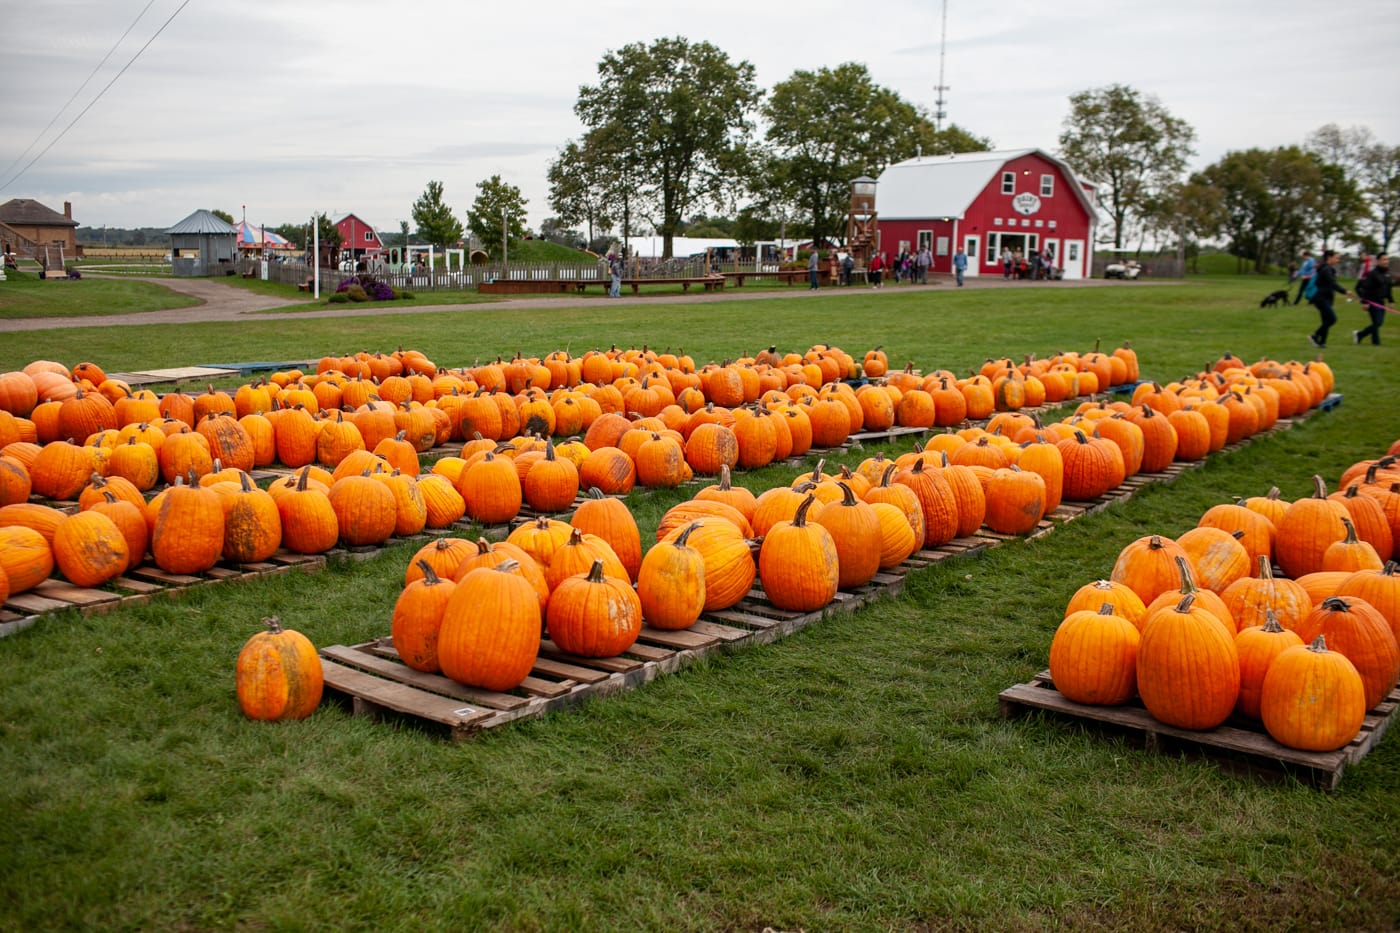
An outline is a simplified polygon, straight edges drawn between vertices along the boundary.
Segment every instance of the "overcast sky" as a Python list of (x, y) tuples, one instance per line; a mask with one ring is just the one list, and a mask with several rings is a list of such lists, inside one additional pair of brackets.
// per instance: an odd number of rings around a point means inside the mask
[[(48, 0), (9, 6), (0, 67), (0, 201), (29, 196), (59, 211), (66, 199), (84, 226), (170, 226), (197, 208), (218, 208), (267, 226), (304, 221), (312, 212), (355, 213), (381, 229), (396, 230), (430, 179), (444, 182), (446, 200), (463, 218), (482, 180), (496, 174), (523, 190), (533, 228), (549, 215), (546, 166), (564, 142), (582, 132), (573, 110), (579, 85), (597, 83), (597, 63), (608, 50), (675, 35), (712, 42), (735, 60), (751, 61), (764, 90), (800, 70), (863, 61), (877, 82), (932, 110), (939, 70), (940, 0), (891, 0), (875, 5), (844, 3), (575, 2), (491, 3), (458, 0), (216, 3), (211, 0), (148, 0), (124, 0)], [(1004, 148), (1056, 148), (1070, 93), (1119, 82), (1153, 95), (1197, 131), (1195, 169), (1235, 149), (1295, 144), (1324, 123), (1368, 126), (1381, 141), (1400, 145), (1395, 45), (1400, 36), (1400, 3), (1330, 4), (1306, 0), (1177, 0), (1171, 3), (1001, 0), (993, 4), (948, 0), (945, 78), (948, 119)], [(17, 180), (8, 180), (51, 142), (153, 35), (150, 45), (82, 118)], [(55, 116), (127, 29), (131, 32), (67, 109)]]

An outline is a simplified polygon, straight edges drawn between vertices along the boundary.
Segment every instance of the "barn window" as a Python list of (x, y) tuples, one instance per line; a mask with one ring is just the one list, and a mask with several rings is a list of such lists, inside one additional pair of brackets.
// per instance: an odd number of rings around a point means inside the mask
[(1052, 197), (1054, 193), (1054, 178), (1053, 174), (1042, 174), (1040, 180), (1040, 196), (1044, 198)]
[(1009, 195), (1015, 193), (1015, 172), (1002, 172), (1002, 194)]
[(367, 242), (373, 242), (374, 237), (372, 231), (366, 231), (364, 234), (364, 240)]
[(921, 230), (917, 231), (918, 247), (920, 251), (927, 249), (931, 251), (933, 234), (932, 230)]

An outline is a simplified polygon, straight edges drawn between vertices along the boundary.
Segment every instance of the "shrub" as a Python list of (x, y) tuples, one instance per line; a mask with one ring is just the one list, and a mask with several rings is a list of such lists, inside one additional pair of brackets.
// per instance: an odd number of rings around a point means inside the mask
[(350, 299), (348, 294), (342, 291), (338, 291), (328, 296), (328, 303), (348, 303)]
[(345, 288), (344, 292), (348, 297), (350, 301), (357, 302), (371, 301), (370, 297), (362, 286), (356, 283)]

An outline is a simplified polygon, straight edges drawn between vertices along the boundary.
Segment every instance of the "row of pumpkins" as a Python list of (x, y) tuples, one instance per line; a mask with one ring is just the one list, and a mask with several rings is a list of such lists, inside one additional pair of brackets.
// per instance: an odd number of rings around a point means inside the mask
[[(259, 490), (240, 466), (225, 467), (210, 453), (230, 450), (224, 440), (240, 423), (227, 414), (208, 415), (194, 432), (151, 429), (150, 441), (120, 445), (106, 462), (83, 456), (66, 468), (83, 517), (58, 536), (65, 517), (55, 509), (27, 502), (34, 477), (55, 475), (51, 454), (86, 454), (105, 448), (57, 443), (35, 450), (22, 442), (0, 449), (0, 540), (13, 546), (0, 560), (13, 593), (37, 584), (57, 567), (71, 582), (96, 586), (140, 564), (149, 550), (158, 568), (175, 573), (200, 573), (218, 562), (251, 563), (267, 559), (281, 546), (299, 553), (322, 553), (338, 544), (371, 545), (431, 528), (446, 528), (465, 516), (489, 525), (513, 521), (525, 504), (542, 513), (567, 511), (583, 488), (624, 495), (639, 481), (648, 486), (675, 486), (693, 476), (692, 463), (708, 474), (743, 464), (733, 439), (745, 434), (709, 417), (729, 410), (704, 407), (679, 431), (613, 414), (600, 415), (584, 438), (556, 445), (542, 438), (517, 437), (508, 445), (480, 439), (464, 445), (461, 456), (440, 458), (429, 476), (418, 476), (419, 454), (402, 436), (382, 438), (373, 453), (357, 448), (345, 453), (332, 471), (312, 466)], [(1093, 500), (1138, 471), (1158, 472), (1175, 459), (1194, 459), (1273, 422), (1281, 395), (1244, 367), (1226, 367), (1168, 387), (1146, 385), (1139, 403), (1086, 403), (1066, 422), (1045, 426), (1016, 411), (995, 414), (987, 426), (933, 436), (927, 446), (891, 462), (879, 454), (839, 477), (864, 487), (906, 486), (916, 491), (926, 517), (913, 522), (924, 547), (936, 546), (985, 526), (999, 533), (1026, 534), (1065, 499)], [(139, 482), (112, 470), (104, 477), (94, 466), (112, 466), (124, 452), (151, 446), (182, 451), (158, 463), (176, 482), (146, 503), (156, 466)], [(1322, 394), (1331, 389), (1323, 368), (1299, 365)], [(738, 422), (785, 422), (739, 409)], [(883, 477), (893, 465), (900, 478)]]
[[(353, 450), (375, 451), (391, 439), (421, 453), (448, 441), (509, 441), (525, 436), (582, 437), (578, 451), (613, 445), (630, 426), (668, 434), (682, 444), (687, 469), (717, 476), (719, 462), (750, 468), (845, 442), (851, 433), (903, 426), (949, 426), (985, 418), (993, 412), (1092, 394), (1101, 387), (1137, 379), (1136, 354), (1124, 347), (1111, 355), (1067, 353), (1013, 367), (1009, 360), (993, 361), (963, 380), (944, 370), (920, 377), (908, 370), (887, 375), (883, 350), (871, 350), (860, 365), (838, 348), (822, 347), (781, 357), (771, 348), (757, 358), (697, 369), (688, 357), (633, 350), (498, 363), (444, 371), (413, 351), (359, 358), (323, 358), (315, 375), (291, 371), (226, 392), (212, 388), (198, 396), (135, 390), (86, 361), (70, 370), (54, 361), (35, 361), (21, 371), (0, 374), (0, 450), (19, 443), (12, 455), (31, 462), (45, 449), (32, 483), (42, 497), (72, 499), (94, 471), (121, 475), (145, 491), (194, 470), (199, 477), (212, 471), (214, 462), (244, 470), (278, 464), (291, 469), (314, 463), (332, 470)], [(846, 380), (863, 374), (874, 380), (855, 389)]]
[[(1186, 729), (1212, 729), (1234, 714), (1260, 723), (1280, 745), (1324, 752), (1345, 746), (1359, 733), (1365, 712), (1385, 700), (1400, 678), (1400, 565), (1393, 558), (1400, 533), (1400, 444), (1397, 440), (1386, 457), (1352, 465), (1341, 476), (1342, 491), (1327, 495), (1323, 479), (1316, 477), (1314, 495), (1288, 502), (1271, 493), (1209, 508), (1195, 528), (1176, 539), (1147, 535), (1122, 550), (1108, 579), (1084, 585), (1072, 597), (1050, 647), (1050, 672), (1057, 690), (1073, 701), (1097, 705), (1121, 705), (1138, 696), (1149, 713), (1164, 723)], [(1287, 576), (1271, 573), (1275, 562)]]

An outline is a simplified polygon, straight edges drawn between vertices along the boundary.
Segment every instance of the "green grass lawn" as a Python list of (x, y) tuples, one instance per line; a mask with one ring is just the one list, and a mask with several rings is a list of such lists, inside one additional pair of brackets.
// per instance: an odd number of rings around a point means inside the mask
[[(620, 930), (1231, 929), (1393, 929), (1400, 920), (1400, 740), (1392, 734), (1329, 795), (1296, 782), (1230, 770), (1214, 760), (1148, 752), (1124, 740), (1052, 718), (1000, 719), (996, 693), (1041, 671), (1066, 599), (1082, 583), (1108, 574), (1119, 549), (1147, 531), (1180, 535), (1211, 505), (1279, 485), (1290, 499), (1400, 437), (1393, 401), (1398, 345), (1353, 347), (1347, 338), (1362, 312), (1345, 303), (1327, 357), (1344, 404), (1039, 539), (936, 565), (910, 577), (905, 593), (774, 643), (717, 656), (633, 691), (455, 745), (410, 725), (355, 718), (328, 704), (303, 723), (249, 724), (234, 698), (233, 659), (262, 616), (274, 613), (322, 646), (384, 636), (412, 544), (367, 561), (197, 590), (101, 616), (56, 615), (0, 643), (0, 927), (8, 929)], [(988, 358), (1134, 342), (1146, 377), (1167, 380), (1195, 371), (1228, 350), (1242, 357), (1310, 358), (1311, 310), (1259, 311), (1259, 281), (1222, 279), (1178, 285), (795, 294), (791, 300), (638, 306), (585, 302), (532, 311), (485, 306), (405, 317), (110, 328), (7, 334), (0, 344), (0, 370), (38, 357), (130, 369), (231, 358), (282, 360), (412, 345), (448, 366), (515, 353), (616, 345), (682, 346), (700, 361), (830, 341), (857, 355), (881, 343), (895, 360), (966, 371)], [(644, 539), (679, 492), (633, 495)], [(791, 479), (789, 467), (742, 475), (755, 489)]]
[(39, 279), (37, 274), (8, 272), (6, 282), (0, 283), (0, 317), (15, 318), (100, 316), (127, 314), (134, 312), (189, 307), (199, 304), (198, 300), (154, 284), (117, 278), (90, 276), (75, 280), (52, 281)]

